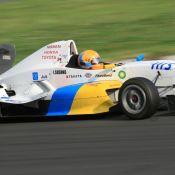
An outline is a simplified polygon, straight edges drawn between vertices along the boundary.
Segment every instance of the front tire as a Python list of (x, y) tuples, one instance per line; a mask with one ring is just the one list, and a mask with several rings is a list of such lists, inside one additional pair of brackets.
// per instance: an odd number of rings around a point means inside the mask
[(136, 77), (138, 78), (133, 78), (126, 81), (122, 86), (119, 92), (119, 104), (122, 110), (130, 119), (134, 119), (134, 120), (138, 119), (142, 119), (151, 117), (155, 112), (158, 106), (160, 99), (159, 100), (159, 95), (157, 89), (153, 83), (149, 80), (145, 78), (141, 77)]

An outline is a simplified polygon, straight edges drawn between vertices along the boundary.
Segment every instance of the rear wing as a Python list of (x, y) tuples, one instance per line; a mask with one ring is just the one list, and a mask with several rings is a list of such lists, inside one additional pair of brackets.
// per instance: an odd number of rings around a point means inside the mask
[(4, 73), (6, 71), (12, 67), (14, 61), (16, 56), (16, 52), (15, 47), (14, 45), (6, 44), (1, 44), (0, 47), (0, 74)]

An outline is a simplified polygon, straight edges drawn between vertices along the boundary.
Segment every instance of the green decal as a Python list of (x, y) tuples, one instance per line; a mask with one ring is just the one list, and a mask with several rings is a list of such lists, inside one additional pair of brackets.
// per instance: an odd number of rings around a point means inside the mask
[(119, 71), (118, 75), (120, 79), (124, 79), (126, 76), (126, 72), (121, 70), (122, 71)]

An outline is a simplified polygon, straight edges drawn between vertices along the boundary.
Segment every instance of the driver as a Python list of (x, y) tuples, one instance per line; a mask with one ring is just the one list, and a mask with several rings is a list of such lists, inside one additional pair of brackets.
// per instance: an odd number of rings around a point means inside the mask
[(80, 53), (80, 55), (78, 57), (78, 64), (81, 68), (86, 69), (91, 69), (93, 70), (102, 69), (104, 68), (104, 64), (101, 61), (100, 55), (95, 51), (93, 50), (85, 50), (84, 52)]

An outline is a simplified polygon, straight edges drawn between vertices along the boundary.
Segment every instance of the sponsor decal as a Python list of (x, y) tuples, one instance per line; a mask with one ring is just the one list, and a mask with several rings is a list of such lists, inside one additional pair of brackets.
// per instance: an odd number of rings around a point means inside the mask
[(43, 75), (42, 74), (41, 79), (47, 79), (49, 77), (47, 75)]
[(60, 61), (61, 63), (62, 58), (57, 57), (57, 61)]
[(126, 76), (126, 72), (122, 70), (120, 71), (119, 71), (118, 75), (120, 79), (124, 79)]
[(61, 58), (60, 58), (54, 55), (50, 55), (50, 56), (43, 55), (42, 58), (44, 60), (52, 60), (61, 61), (63, 59)]
[(16, 100), (8, 99), (4, 101), (8, 102), (14, 102)]
[(50, 54), (56, 54), (60, 53), (56, 50), (54, 51), (48, 50), (50, 51), (44, 51), (44, 54), (47, 54), (45, 55)]
[(3, 96), (3, 97), (0, 98), (2, 99), (9, 99), (10, 97)]
[(38, 79), (38, 72), (33, 72), (32, 75), (34, 81), (37, 81)]
[(82, 78), (82, 75), (66, 75), (66, 78)]
[(43, 54), (42, 59), (47, 60), (57, 60), (57, 57), (54, 55), (50, 55), (48, 56), (44, 55)]
[(96, 74), (95, 77), (99, 78), (100, 77), (112, 77), (112, 74)]
[(151, 69), (162, 70), (170, 70), (172, 67), (173, 63), (167, 63), (163, 62), (163, 63), (158, 62), (153, 64), (152, 63)]
[(52, 45), (48, 45), (47, 48), (61, 48), (61, 45), (55, 44), (50, 44)]
[(98, 86), (97, 82), (96, 84), (88, 84), (86, 85), (93, 86), (97, 87)]
[(66, 54), (60, 54), (59, 56), (65, 59), (69, 56)]
[(119, 85), (120, 84), (111, 84), (110, 87), (115, 87)]
[(61, 61), (62, 58), (58, 55), (59, 53), (59, 51), (57, 50), (45, 50), (42, 56), (42, 59), (45, 60), (52, 60)]
[(53, 74), (66, 74), (66, 70), (53, 70)]
[(92, 76), (92, 74), (90, 73), (86, 73), (85, 76), (87, 78), (91, 78)]

